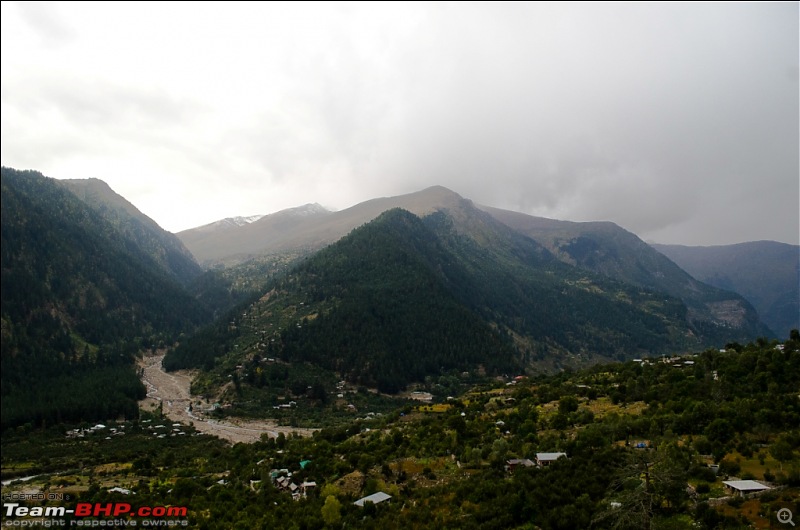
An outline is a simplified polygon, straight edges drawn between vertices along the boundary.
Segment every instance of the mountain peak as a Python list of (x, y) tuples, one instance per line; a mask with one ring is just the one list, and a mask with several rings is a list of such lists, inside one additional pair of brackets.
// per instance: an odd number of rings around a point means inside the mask
[(445, 204), (451, 203), (455, 201), (465, 200), (461, 195), (441, 185), (434, 185), (417, 192), (406, 195), (406, 197), (410, 197), (414, 196), (425, 197), (429, 200), (436, 201)]
[(330, 213), (332, 212), (318, 203), (309, 203), (304, 205), (290, 208), (279, 211), (270, 215), (289, 215), (301, 217)]
[(434, 185), (420, 191), (419, 193), (434, 193), (442, 195), (449, 195), (461, 197), (459, 194), (448, 188), (441, 185)]
[(185, 232), (197, 232), (202, 233), (215, 232), (229, 228), (236, 227), (242, 227), (257, 221), (266, 216), (262, 214), (260, 215), (230, 217), (222, 219), (191, 229), (179, 232), (179, 238)]
[(228, 222), (231, 224), (238, 226), (243, 226), (255, 222), (264, 217), (263, 213), (258, 215), (246, 216), (238, 216), (221, 220), (215, 223), (224, 223)]

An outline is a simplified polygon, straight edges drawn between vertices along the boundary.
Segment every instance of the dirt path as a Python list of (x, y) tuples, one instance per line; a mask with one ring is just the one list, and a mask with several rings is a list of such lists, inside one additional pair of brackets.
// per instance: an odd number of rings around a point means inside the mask
[(149, 410), (156, 408), (161, 402), (163, 413), (173, 422), (192, 423), (198, 431), (214, 435), (234, 443), (242, 442), (251, 443), (259, 440), (263, 434), (276, 438), (281, 431), (285, 434), (296, 433), (302, 436), (310, 436), (315, 430), (280, 426), (273, 420), (249, 420), (237, 419), (219, 420), (206, 418), (199, 412), (189, 411), (191, 400), (190, 387), (193, 374), (187, 370), (170, 373), (165, 372), (162, 367), (163, 353), (144, 357), (139, 364), (142, 371), (142, 380), (147, 388), (147, 397), (140, 402), (140, 407)]

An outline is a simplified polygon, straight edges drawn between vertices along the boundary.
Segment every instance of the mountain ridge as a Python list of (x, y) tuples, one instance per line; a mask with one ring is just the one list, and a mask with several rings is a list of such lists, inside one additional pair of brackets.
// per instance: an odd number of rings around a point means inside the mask
[(635, 285), (656, 289), (680, 298), (688, 305), (692, 316), (699, 317), (708, 316), (735, 326), (740, 324), (751, 307), (741, 296), (732, 292), (729, 298), (724, 293), (697, 280), (669, 259), (632, 233), (611, 222), (577, 222), (549, 219), (483, 206), (483, 209), (505, 224), (533, 238), (556, 255), (563, 262)]
[(193, 255), (177, 236), (163, 229), (153, 220), (144, 214), (100, 179), (82, 179), (55, 180), (56, 184), (60, 185), (71, 192), (142, 249), (183, 284), (187, 284), (203, 273), (202, 269), (197, 263)]
[(287, 224), (286, 212), (290, 212), (292, 208), (267, 215), (255, 222), (245, 226), (236, 227), (200, 238), (196, 236), (195, 228), (176, 233), (202, 266), (211, 267), (217, 264), (231, 265), (240, 263), (259, 255), (298, 249), (317, 250), (343, 237), (353, 229), (372, 220), (385, 211), (398, 206), (421, 216), (441, 207), (464, 199), (454, 192), (441, 186), (433, 186), (420, 191), (393, 197), (381, 197), (362, 202), (344, 210), (319, 212), (293, 220), (297, 222)]
[(701, 246), (670, 245), (652, 244), (654, 248), (672, 260), (700, 281), (716, 287), (738, 292), (752, 303), (766, 323), (780, 336), (789, 334), (791, 329), (800, 329), (800, 246), (763, 240), (729, 245)]

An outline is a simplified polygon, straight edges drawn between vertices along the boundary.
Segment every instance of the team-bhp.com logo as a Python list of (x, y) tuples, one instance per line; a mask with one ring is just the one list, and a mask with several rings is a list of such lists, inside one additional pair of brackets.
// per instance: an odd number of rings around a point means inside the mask
[[(82, 502), (76, 504), (74, 508), (67, 508), (63, 506), (24, 506), (18, 503), (4, 503), (4, 517), (27, 518), (31, 517), (50, 518), (69, 517), (74, 519), (70, 521), (60, 521), (54, 526), (137, 526), (137, 517), (143, 526), (184, 526), (188, 524), (186, 518), (188, 511), (186, 506), (142, 506), (134, 508), (130, 503), (94, 503)], [(80, 518), (102, 518), (100, 517), (117, 518), (113, 520), (102, 520), (106, 524), (99, 525), (97, 520), (85, 520)], [(29, 526), (23, 524), (19, 524), (6, 520), (2, 526)], [(184, 518), (183, 520), (167, 519), (165, 518)]]

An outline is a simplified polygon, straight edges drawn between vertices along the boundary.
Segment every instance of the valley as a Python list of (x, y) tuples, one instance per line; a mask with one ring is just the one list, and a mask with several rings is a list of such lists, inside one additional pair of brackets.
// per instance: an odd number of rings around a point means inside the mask
[[(160, 411), (171, 421), (192, 425), (197, 431), (215, 436), (233, 443), (250, 443), (260, 440), (264, 436), (275, 438), (281, 433), (288, 435), (296, 434), (302, 436), (311, 436), (315, 429), (301, 428), (292, 428), (278, 425), (275, 421), (266, 420), (230, 419), (224, 420), (207, 417), (199, 401), (193, 402), (190, 390), (193, 373), (189, 371), (165, 372), (162, 363), (165, 356), (161, 353), (144, 357), (139, 364), (142, 381), (147, 388), (147, 397), (138, 403), (143, 411)], [(210, 413), (212, 404), (206, 404)]]
[[(76, 502), (187, 506), (187, 517), (171, 519), (176, 524), (205, 529), (246, 528), (528, 528), (563, 530), (578, 528), (680, 529), (774, 528), (776, 513), (800, 506), (800, 403), (796, 381), (800, 380), (800, 334), (793, 333), (791, 340), (732, 345), (723, 352), (711, 349), (696, 355), (613, 363), (576, 372), (476, 385), (463, 395), (429, 404), (408, 404), (386, 415), (366, 415), (340, 426), (321, 429), (306, 437), (282, 433), (245, 443), (232, 443), (235, 430), (217, 431), (230, 442), (200, 431), (204, 422), (171, 414), (188, 395), (188, 373), (168, 374), (158, 369), (159, 354), (145, 360), (145, 379), (153, 385), (151, 395), (172, 401), (173, 408), (144, 406), (137, 421), (109, 421), (102, 425), (59, 426), (42, 429), (23, 428), (3, 433), (3, 495), (43, 495), (53, 500), (48, 505), (74, 507)], [(728, 485), (754, 483), (764, 491), (742, 498)], [(360, 508), (355, 501), (376, 492), (392, 501)]]

